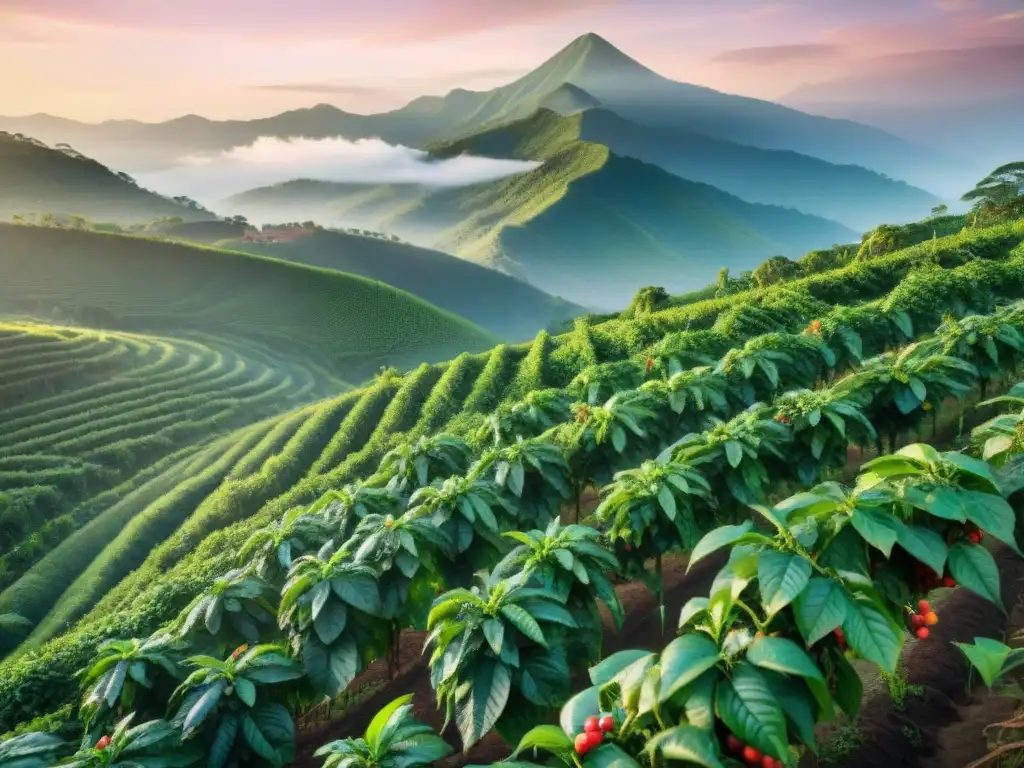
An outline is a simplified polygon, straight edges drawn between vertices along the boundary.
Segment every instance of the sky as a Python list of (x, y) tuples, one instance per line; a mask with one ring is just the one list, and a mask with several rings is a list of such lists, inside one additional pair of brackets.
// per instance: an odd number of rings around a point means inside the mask
[(324, 102), (355, 112), (368, 113), (397, 108), (419, 95), (444, 93), (455, 87), (483, 90), (509, 82), (539, 64), (582, 33), (595, 32), (662, 75), (735, 93), (777, 100), (806, 85), (898, 65), (903, 54), (1024, 42), (1024, 0), (529, 0), (103, 0), (0, 0), (0, 112), (9, 116), (43, 112), (88, 121), (128, 118), (156, 121), (194, 113), (217, 119), (258, 117)]

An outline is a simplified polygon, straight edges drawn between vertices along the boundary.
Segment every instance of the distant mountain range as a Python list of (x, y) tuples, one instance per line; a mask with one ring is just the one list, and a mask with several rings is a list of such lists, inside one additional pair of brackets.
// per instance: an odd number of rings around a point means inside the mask
[(369, 115), (354, 114), (323, 104), (262, 119), (215, 121), (192, 115), (153, 125), (125, 119), (91, 125), (46, 115), (0, 119), (0, 128), (27, 133), (48, 142), (62, 141), (104, 161), (116, 160), (122, 168), (139, 171), (168, 166), (187, 153), (218, 151), (252, 142), (259, 137), (379, 137), (389, 142), (417, 146), (458, 138), (501, 123), (528, 117), (540, 107), (560, 109), (565, 98), (580, 108), (599, 104), (624, 118), (655, 127), (692, 132), (752, 147), (798, 152), (834, 163), (859, 165), (926, 187), (942, 176), (937, 167), (949, 159), (877, 129), (846, 121), (813, 116), (767, 101), (721, 93), (708, 88), (669, 80), (638, 63), (596, 34), (583, 35), (527, 75), (507, 85), (484, 92), (457, 89), (444, 96), (424, 96), (395, 111)]
[(51, 148), (36, 140), (0, 133), (0, 220), (17, 215), (56, 214), (84, 216), (93, 220), (115, 222), (120, 224), (141, 222), (163, 217), (180, 217), (189, 221), (214, 218), (208, 211), (200, 211), (139, 187), (131, 178), (120, 174), (91, 159), (69, 149)]
[(777, 253), (798, 256), (816, 247), (855, 240), (858, 233), (835, 222), (781, 207), (752, 204), (711, 186), (682, 179), (654, 165), (614, 154), (606, 145), (580, 140), (579, 118), (541, 109), (531, 117), (432, 148), (438, 158), (464, 153), (533, 159), (544, 162), (538, 169), (503, 180), (460, 188), (433, 189), (412, 185), (370, 186), (299, 181), (251, 191), (222, 202), (221, 207), (260, 219), (293, 215), (303, 211), (319, 221), (346, 220), (401, 235), (522, 278), (543, 290), (589, 306), (609, 309), (623, 307), (639, 287), (656, 283), (678, 292), (711, 283), (723, 264), (742, 271)]

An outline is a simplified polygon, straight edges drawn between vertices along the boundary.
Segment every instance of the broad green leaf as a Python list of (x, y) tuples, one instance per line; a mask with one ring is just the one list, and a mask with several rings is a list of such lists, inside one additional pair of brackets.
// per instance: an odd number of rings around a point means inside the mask
[(346, 604), (337, 599), (332, 599), (326, 603), (314, 620), (314, 630), (321, 641), (326, 645), (330, 645), (339, 637), (346, 627), (348, 611)]
[(241, 701), (251, 708), (255, 705), (257, 692), (254, 683), (248, 679), (241, 677), (235, 679), (234, 684), (235, 693)]
[(716, 690), (716, 713), (728, 729), (744, 743), (751, 745), (763, 753), (781, 759), (787, 743), (787, 730), (784, 714), (762, 675), (752, 665), (742, 662), (734, 666), (732, 679), (719, 680)]
[(647, 743), (650, 749), (661, 754), (665, 759), (681, 761), (706, 768), (723, 768), (719, 758), (720, 753), (718, 745), (711, 734), (692, 725), (683, 724), (657, 734)]
[(485, 638), (494, 653), (500, 656), (502, 648), (504, 636), (505, 626), (500, 620), (494, 619), (486, 619), (483, 624), (483, 630)]
[(725, 451), (728, 462), (731, 467), (735, 468), (739, 466), (743, 458), (743, 449), (741, 444), (734, 440), (730, 440), (725, 443)]
[(395, 699), (378, 711), (367, 728), (363, 738), (374, 751), (379, 749), (382, 734), (392, 716), (401, 708), (412, 701), (412, 694), (406, 694)]
[(575, 694), (562, 708), (559, 720), (561, 728), (568, 738), (574, 738), (576, 734), (583, 732), (583, 725), (586, 718), (592, 716), (601, 711), (599, 697), (600, 687), (595, 685)]
[(593, 685), (600, 686), (607, 684), (620, 673), (638, 660), (650, 657), (655, 655), (648, 651), (632, 649), (617, 652), (605, 658), (589, 669), (589, 676)]
[(781, 553), (774, 550), (764, 550), (758, 561), (758, 580), (764, 608), (768, 617), (773, 616), (792, 602), (807, 585), (811, 574), (811, 565), (801, 556), (788, 553)]
[(222, 768), (227, 762), (235, 742), (239, 726), (238, 716), (233, 713), (227, 713), (222, 717), (209, 748), (207, 768)]
[(825, 679), (814, 660), (801, 648), (796, 643), (784, 638), (771, 636), (756, 639), (747, 650), (747, 661), (760, 668), (803, 678), (823, 711), (829, 713), (832, 709), (831, 700)]
[(1012, 507), (1003, 497), (988, 493), (960, 489), (959, 493), (968, 519), (986, 533), (1007, 545), (1020, 554), (1015, 535), (1016, 516)]
[(522, 607), (514, 604), (510, 604), (502, 607), (499, 612), (517, 629), (527, 638), (540, 645), (547, 647), (547, 642), (539, 625), (533, 617)]
[(773, 694), (776, 698), (800, 740), (815, 753), (815, 725), (816, 721), (814, 701), (806, 686), (802, 681), (790, 678), (778, 673), (764, 672), (764, 676)]
[(936, 449), (929, 445), (922, 443), (916, 443), (904, 447), (896, 451), (895, 455), (909, 458), (913, 460), (933, 465), (938, 464), (941, 460), (941, 455)]
[(842, 628), (849, 646), (863, 658), (874, 663), (890, 674), (894, 674), (904, 639), (903, 631), (897, 632), (883, 612), (879, 610), (871, 599), (863, 595), (855, 595), (853, 599), (844, 596), (846, 610)]
[(829, 654), (835, 675), (835, 699), (844, 713), (851, 718), (855, 718), (859, 711), (863, 695), (863, 684), (858, 674), (842, 652), (833, 647), (829, 649)]
[(1001, 608), (1003, 607), (998, 569), (993, 557), (984, 546), (974, 544), (962, 539), (952, 545), (949, 552), (949, 571), (958, 584), (991, 601)]
[(731, 545), (753, 529), (753, 523), (750, 519), (739, 525), (728, 525), (719, 527), (706, 534), (695, 546), (689, 560), (687, 570), (691, 568), (696, 562), (723, 547)]
[(675, 499), (671, 491), (668, 486), (662, 485), (658, 493), (659, 502), (667, 517), (671, 520), (675, 519), (677, 512)]
[(852, 511), (851, 522), (854, 528), (864, 539), (868, 544), (881, 551), (887, 558), (891, 556), (891, 550), (897, 539), (897, 532), (894, 518), (869, 507), (862, 507), (858, 506)]
[(372, 616), (379, 615), (381, 606), (378, 584), (371, 576), (363, 574), (353, 574), (333, 579), (331, 585), (338, 597), (350, 605)]
[(219, 702), (226, 685), (225, 680), (221, 679), (207, 686), (205, 690), (188, 712), (182, 727), (183, 733), (187, 735), (202, 724), (205, 719)]
[(993, 639), (975, 637), (975, 644), (954, 642), (962, 651), (973, 666), (980, 674), (987, 687), (991, 688), (1002, 670), (1005, 661), (1011, 652), (1011, 648)]
[(584, 768), (640, 768), (639, 763), (614, 743), (606, 743), (587, 753), (583, 761)]
[(939, 574), (943, 573), (948, 552), (948, 547), (940, 534), (930, 528), (914, 525), (902, 525), (897, 530), (897, 541), (907, 552)]
[(695, 617), (708, 610), (710, 602), (708, 598), (698, 596), (690, 598), (681, 610), (678, 626), (679, 631), (684, 629)]
[(357, 647), (352, 640), (345, 640), (334, 646), (328, 647), (311, 638), (305, 642), (303, 649), (303, 660), (307, 673), (318, 691), (333, 698), (339, 695), (358, 673), (359, 659)]
[(467, 751), (493, 728), (498, 719), (504, 711), (511, 689), (511, 677), (509, 669), (505, 664), (491, 659), (484, 659), (475, 668), (462, 697), (456, 703), (456, 720), (463, 744), (463, 748)]
[(908, 486), (901, 490), (901, 496), (906, 502), (939, 518), (961, 522), (966, 522), (966, 514), (958, 497), (952, 489), (938, 488), (928, 491)]
[(951, 451), (941, 455), (945, 461), (954, 465), (964, 474), (971, 476), (976, 480), (980, 479), (992, 493), (1000, 493), (1000, 487), (987, 462), (971, 457), (959, 452)]
[(245, 739), (253, 751), (260, 757), (276, 765), (278, 764), (278, 757), (274, 746), (269, 742), (256, 723), (249, 715), (245, 715), (242, 720), (242, 728)]
[(721, 660), (721, 654), (716, 644), (703, 634), (687, 634), (677, 638), (667, 645), (661, 655), (660, 701), (665, 702), (683, 687), (691, 683)]
[(562, 755), (572, 752), (574, 748), (573, 743), (560, 727), (552, 725), (539, 725), (527, 732), (522, 738), (511, 755), (514, 760), (523, 752), (529, 749), (541, 749), (556, 755)]

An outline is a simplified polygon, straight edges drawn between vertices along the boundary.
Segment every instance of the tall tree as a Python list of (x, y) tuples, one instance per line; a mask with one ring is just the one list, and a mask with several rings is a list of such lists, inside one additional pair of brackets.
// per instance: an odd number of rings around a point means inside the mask
[(1024, 192), (1024, 161), (1019, 161), (1006, 164), (998, 168), (976, 184), (974, 188), (963, 195), (962, 200), (967, 201), (974, 201), (976, 207), (982, 207), (988, 205), (1002, 206), (1013, 202)]

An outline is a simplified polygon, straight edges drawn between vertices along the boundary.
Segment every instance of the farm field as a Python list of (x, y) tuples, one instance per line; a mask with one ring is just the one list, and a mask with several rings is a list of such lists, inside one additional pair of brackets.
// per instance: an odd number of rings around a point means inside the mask
[[(1024, 298), (1024, 225), (1017, 223), (955, 235), (778, 286), (593, 325), (583, 321), (571, 332), (407, 372), (384, 372), (369, 386), (246, 428), (181, 458), (208, 478), (163, 492), (195, 494), (182, 508), (140, 498), (130, 524), (82, 569), (72, 587), (36, 614), (33, 631), (0, 667), (0, 728), (60, 710), (66, 719), (78, 692), (70, 674), (88, 663), (100, 638), (145, 636), (190, 611), (197, 618), (176, 626), (196, 643), (215, 645), (280, 637), (244, 607), (246, 599), (285, 588), (283, 637), (299, 644), (307, 675), (287, 703), (303, 712), (322, 694), (337, 697), (372, 660), (395, 657), (397, 629), (421, 627), (436, 591), (470, 586), (473, 570), (495, 568), (506, 548), (494, 532), (539, 527), (560, 510), (572, 519), (593, 509), (582, 502), (593, 487), (616, 482), (592, 521), (610, 536), (585, 547), (583, 533), (577, 556), (589, 575), (570, 578), (563, 606), (524, 606), (544, 635), (563, 639), (541, 651), (531, 623), (509, 617), (502, 631), (529, 651), (532, 684), (517, 666), (479, 643), (463, 653), (477, 673), (457, 662), (452, 681), (491, 686), (479, 696), (503, 699), (497, 710), (457, 695), (455, 724), (467, 749), (494, 728), (512, 746), (527, 729), (512, 713), (527, 712), (540, 723), (568, 697), (570, 676), (594, 650), (593, 633), (602, 631), (593, 597), (618, 610), (600, 562), (669, 596), (672, 570), (650, 565), (675, 551), (692, 551), (710, 527), (749, 519), (749, 503), (772, 504), (846, 468), (849, 444), (890, 452), (909, 442), (943, 438), (929, 418), (962, 397), (976, 401), (1017, 381), (1024, 320), (1016, 300)], [(844, 623), (848, 643), (864, 658), (892, 674), (905, 638), (880, 618), (892, 637), (872, 648)], [(334, 618), (328, 630), (306, 613), (316, 584), (307, 565), (353, 583), (317, 600)], [(326, 535), (318, 520), (353, 536), (360, 549), (321, 550), (320, 560), (295, 560)], [(396, 525), (413, 537), (420, 566), (397, 554), (374, 555)], [(972, 577), (957, 563), (956, 580), (989, 600), (999, 595), (986, 564)], [(254, 568), (204, 592), (239, 560), (244, 543), (257, 533)], [(973, 521), (990, 536), (1016, 547), (1003, 505), (995, 518)], [(668, 485), (648, 462), (668, 447), (668, 466), (691, 467)], [(899, 616), (897, 593), (883, 592), (874, 608), (878, 617)], [(264, 649), (282, 682), (303, 673)], [(278, 728), (273, 760), (291, 760), (291, 740)], [(444, 653), (433, 657), (430, 683), (443, 696), (457, 694), (436, 675)], [(631, 487), (630, 467), (673, 498)], [(429, 513), (449, 540), (432, 539), (415, 521)], [(144, 560), (132, 542), (151, 534), (165, 537)], [(911, 453), (897, 462), (959, 462), (930, 453)], [(34, 582), (23, 578), (21, 612), (32, 608)], [(236, 609), (217, 602), (224, 589), (239, 589)], [(781, 754), (774, 741), (746, 733), (763, 751)], [(910, 542), (911, 554), (939, 567), (936, 557)], [(229, 746), (243, 755), (256, 747), (240, 738)], [(94, 721), (109, 723), (119, 705), (111, 704)], [(415, 490), (454, 473), (458, 477), (445, 485)], [(946, 526), (950, 521), (932, 510), (929, 525)], [(294, 517), (326, 493), (319, 510)], [(188, 606), (205, 599), (205, 620)], [(992, 510), (1001, 488), (989, 483)], [(564, 626), (578, 627), (579, 638), (565, 636)], [(900, 588), (923, 592), (914, 580)]]
[(278, 358), (320, 368), (342, 382), (360, 383), (384, 366), (412, 367), (424, 361), (438, 362), (464, 351), (480, 351), (493, 346), (497, 338), (475, 325), (385, 284), (329, 270), (318, 269), (242, 253), (120, 235), (40, 227), (0, 224), (0, 297), (8, 311), (47, 317), (57, 315), (82, 325), (152, 333), (205, 333), (268, 349)]

